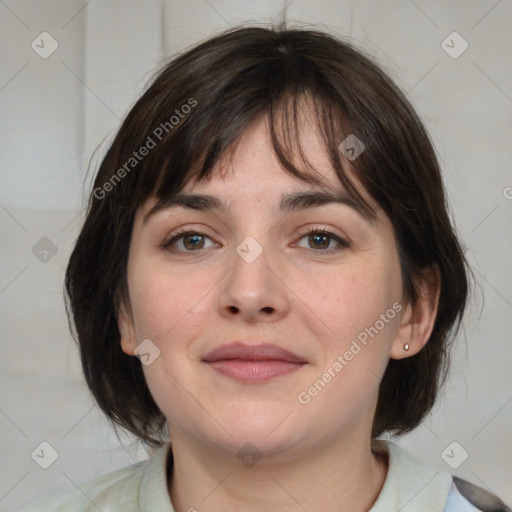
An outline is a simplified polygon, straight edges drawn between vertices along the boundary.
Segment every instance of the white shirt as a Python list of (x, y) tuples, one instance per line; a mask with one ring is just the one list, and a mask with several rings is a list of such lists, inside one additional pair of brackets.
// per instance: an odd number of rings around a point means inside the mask
[[(151, 459), (130, 465), (82, 484), (69, 490), (55, 492), (38, 500), (27, 507), (21, 512), (98, 512), (98, 508), (103, 512), (175, 512), (168, 492), (167, 481), (167, 460), (170, 448), (170, 443), (158, 449)], [(423, 463), (413, 458), (397, 445), (388, 441), (380, 440), (377, 445), (388, 452), (389, 458), (388, 472), (382, 489), (370, 512), (478, 512), (482, 510), (492, 510), (496, 512), (512, 512), (496, 497), (465, 481), (459, 485), (465, 495), (461, 494), (450, 473), (441, 470)]]

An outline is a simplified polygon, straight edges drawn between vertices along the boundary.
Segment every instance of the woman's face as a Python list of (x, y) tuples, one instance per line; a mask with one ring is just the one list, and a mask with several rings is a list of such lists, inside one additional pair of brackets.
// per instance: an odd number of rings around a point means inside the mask
[[(320, 192), (344, 194), (313, 129), (304, 127), (305, 154), (324, 177), (322, 187), (307, 184), (283, 172), (271, 147), (264, 119), (249, 127), (230, 162), (208, 182), (188, 184), (180, 193), (212, 196), (228, 209), (194, 208), (174, 205), (144, 218), (156, 201), (152, 198), (136, 213), (128, 262), (129, 309), (122, 308), (118, 319), (125, 353), (140, 355), (150, 392), (169, 423), (171, 438), (178, 431), (208, 448), (234, 454), (249, 442), (265, 455), (312, 449), (322, 443), (351, 441), (358, 435), (370, 436), (379, 383), (390, 357), (402, 353), (401, 323), (402, 280), (392, 226), (379, 207), (376, 220), (367, 218), (348, 202), (331, 202), (314, 206), (303, 201), (292, 203), (284, 198), (305, 193)], [(296, 362), (271, 352), (259, 351), (273, 361), (251, 361), (249, 356), (227, 350), (215, 363), (208, 354), (218, 347), (236, 342), (250, 346), (271, 344), (295, 354)]]

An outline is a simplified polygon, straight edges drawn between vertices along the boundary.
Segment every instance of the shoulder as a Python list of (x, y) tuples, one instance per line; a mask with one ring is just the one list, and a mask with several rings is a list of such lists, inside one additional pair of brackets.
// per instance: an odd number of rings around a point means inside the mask
[(390, 441), (378, 440), (373, 447), (375, 452), (387, 452), (388, 458), (388, 471), (384, 484), (371, 512), (388, 512), (392, 510), (401, 510), (409, 512), (416, 512), (427, 510), (431, 512), (512, 512), (499, 498), (479, 487), (438, 468), (420, 461), (410, 455), (398, 445)]
[(144, 461), (128, 466), (65, 490), (54, 492), (40, 499), (28, 506), (23, 512), (62, 512), (66, 511), (85, 512), (103, 510), (111, 510), (107, 506), (120, 503), (120, 499), (124, 503), (126, 512), (131, 512), (130, 501), (136, 503), (141, 481), (148, 463)]
[(495, 495), (478, 486), (458, 477), (453, 476), (452, 483), (444, 512), (473, 512), (477, 511), (488, 512), (512, 512), (512, 509), (509, 507)]
[(76, 483), (73, 487), (52, 493), (28, 505), (22, 512), (95, 512), (99, 510), (112, 512), (116, 511), (123, 512), (135, 512), (140, 510), (140, 502), (144, 499), (143, 494), (148, 485), (148, 480), (155, 480), (155, 475), (163, 476), (160, 466), (165, 466), (166, 446), (159, 449), (151, 459), (135, 463), (83, 483)]

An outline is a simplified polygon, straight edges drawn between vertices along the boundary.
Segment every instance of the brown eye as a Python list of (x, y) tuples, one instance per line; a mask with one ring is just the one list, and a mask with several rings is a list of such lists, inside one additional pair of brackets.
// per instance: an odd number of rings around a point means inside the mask
[(318, 234), (309, 235), (308, 240), (311, 246), (312, 244), (313, 248), (316, 248), (323, 249), (327, 249), (332, 239), (327, 235), (322, 233), (318, 233)]
[(307, 233), (302, 236), (301, 240), (307, 238), (308, 249), (312, 249), (321, 254), (329, 254), (334, 253), (349, 247), (349, 244), (338, 236), (331, 232), (321, 229), (309, 229)]
[(188, 235), (184, 235), (182, 238), (184, 247), (189, 250), (193, 250), (201, 248), (204, 244), (204, 238), (202, 235), (196, 234), (190, 234)]
[(212, 240), (206, 234), (195, 231), (184, 231), (170, 236), (172, 237), (161, 245), (165, 248), (171, 248), (176, 251), (185, 252), (195, 252), (193, 251), (204, 249), (206, 240)]

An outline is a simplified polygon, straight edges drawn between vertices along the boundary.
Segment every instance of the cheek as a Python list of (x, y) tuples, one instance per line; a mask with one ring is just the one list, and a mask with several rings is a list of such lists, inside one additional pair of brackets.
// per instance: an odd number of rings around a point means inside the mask
[(167, 350), (170, 341), (188, 339), (187, 332), (191, 335), (200, 328), (201, 318), (207, 310), (212, 310), (209, 301), (210, 297), (207, 292), (213, 288), (216, 282), (211, 276), (194, 274), (177, 273), (166, 269), (159, 269), (155, 266), (149, 266), (132, 276), (132, 286), (131, 291), (135, 328), (138, 340), (149, 338), (163, 351)]
[[(378, 392), (379, 384), (388, 362), (391, 343), (398, 324), (400, 307), (400, 280), (395, 269), (387, 268), (387, 272), (377, 267), (354, 266), (336, 274), (331, 274), (322, 286), (314, 293), (303, 290), (309, 301), (308, 305), (314, 314), (309, 316), (317, 344), (322, 346), (322, 356), (318, 361), (314, 377), (300, 390), (302, 399), (312, 400), (312, 410), (304, 409), (314, 415), (324, 418), (323, 423), (343, 424), (350, 417), (356, 417), (369, 407)], [(329, 410), (329, 413), (319, 413), (323, 410)]]
[[(301, 285), (303, 301), (320, 321), (318, 325), (323, 325), (322, 329), (329, 333), (329, 337), (347, 341), (353, 339), (366, 328), (374, 325), (392, 306), (400, 297), (400, 279), (395, 269), (383, 269), (376, 267), (354, 265), (338, 272), (328, 273), (323, 280), (311, 280), (309, 288)], [(384, 328), (379, 324), (382, 330), (389, 331), (389, 326), (393, 327), (395, 322), (387, 321)], [(395, 317), (393, 309), (388, 316)]]
[[(205, 314), (212, 310), (207, 291), (215, 282), (210, 283), (211, 276), (207, 281), (189, 275), (170, 273), (161, 268), (157, 271), (155, 266), (133, 276), (132, 302), (136, 334), (138, 340), (149, 339), (159, 348), (158, 356), (149, 364), (143, 366), (145, 378), (152, 395), (158, 406), (171, 423), (180, 422), (178, 412), (196, 407), (190, 400), (190, 395), (183, 390), (185, 383), (187, 389), (200, 388), (201, 384), (190, 370), (190, 345), (205, 332)], [(199, 407), (195, 414), (202, 414)]]

